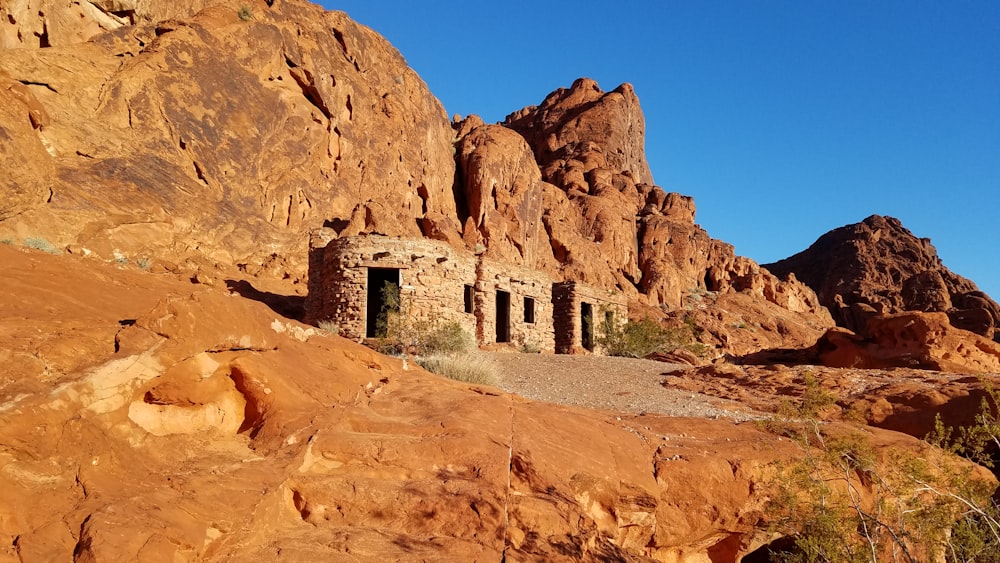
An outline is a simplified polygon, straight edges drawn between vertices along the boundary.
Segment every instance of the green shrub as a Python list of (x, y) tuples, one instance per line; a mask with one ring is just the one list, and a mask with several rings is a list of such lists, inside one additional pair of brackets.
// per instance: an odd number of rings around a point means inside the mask
[(420, 357), (415, 360), (419, 365), (428, 371), (455, 380), (474, 384), (497, 385), (499, 369), (493, 360), (483, 353), (474, 352), (457, 354), (437, 354), (424, 357)]
[(474, 346), (472, 337), (457, 321), (434, 323), (424, 338), (422, 348), (424, 354), (456, 353), (468, 350)]
[(597, 341), (606, 355), (641, 358), (656, 352), (672, 352), (679, 349), (687, 350), (702, 358), (711, 350), (708, 346), (697, 341), (698, 328), (690, 318), (686, 318), (680, 327), (667, 327), (647, 317), (639, 321), (630, 320), (623, 325), (612, 323), (604, 325), (604, 334)]
[(654, 352), (665, 350), (672, 337), (670, 331), (655, 321), (647, 317), (639, 321), (629, 321), (623, 325), (612, 324), (605, 327), (605, 334), (597, 341), (606, 355), (614, 356), (642, 358)]
[[(771, 561), (795, 562), (952, 561), (995, 561), (1000, 553), (1000, 508), (992, 497), (994, 484), (975, 475), (971, 466), (965, 465), (946, 451), (931, 454), (889, 447), (877, 453), (867, 433), (861, 429), (849, 432), (833, 430), (813, 417), (825, 406), (831, 404), (834, 398), (807, 374), (806, 389), (797, 408), (785, 407), (784, 413), (795, 417), (772, 421), (762, 426), (792, 439), (802, 449), (801, 459), (778, 463), (767, 512), (778, 516), (771, 531), (787, 538), (780, 547), (770, 548)], [(961, 430), (962, 435), (983, 431), (997, 438), (989, 414), (977, 417), (979, 429)], [(953, 432), (939, 424), (936, 437), (948, 447)]]
[(44, 238), (38, 237), (29, 237), (24, 239), (23, 244), (24, 247), (36, 249), (52, 254), (59, 254), (62, 252)]
[(382, 289), (382, 300), (383, 306), (377, 317), (377, 337), (374, 343), (377, 350), (385, 354), (394, 355), (407, 354), (421, 356), (462, 352), (474, 347), (473, 337), (456, 321), (436, 321), (415, 318), (411, 313), (409, 304), (403, 302), (397, 285), (387, 282)]

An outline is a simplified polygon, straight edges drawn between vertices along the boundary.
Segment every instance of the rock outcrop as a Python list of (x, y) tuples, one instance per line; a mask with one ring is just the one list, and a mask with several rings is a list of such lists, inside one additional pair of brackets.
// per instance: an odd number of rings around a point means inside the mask
[(954, 373), (977, 374), (1000, 372), (1000, 344), (975, 333), (953, 327), (945, 313), (904, 312), (886, 315), (872, 315), (867, 317), (865, 326), (858, 334), (838, 326), (830, 329), (811, 346), (806, 348), (761, 347), (736, 359), (743, 364), (765, 364), (774, 363), (824, 366), (842, 368), (873, 369), (904, 368), (923, 369)]
[(84, 42), (98, 34), (137, 24), (150, 24), (173, 18), (185, 18), (193, 15), (210, 4), (212, 0), (176, 0), (169, 2), (161, 2), (153, 0), (91, 0), (83, 2), (68, 2), (56, 0), (19, 0), (6, 3), (0, 7), (0, 48), (30, 47), (34, 48), (59, 47)]
[(821, 364), (832, 367), (875, 368), (906, 367), (958, 373), (1000, 373), (1000, 344), (977, 334), (954, 328), (944, 313), (923, 313), (909, 312), (890, 315), (877, 315), (869, 318), (861, 336), (839, 328), (831, 329), (815, 345), (816, 357)]
[(4, 132), (3, 158), (31, 164), (3, 186), (0, 234), (19, 239), (42, 236), (58, 247), (74, 243), (105, 257), (143, 255), (191, 269), (216, 266), (280, 278), (300, 278), (305, 274), (307, 232), (326, 223), (352, 234), (367, 232), (422, 237), (421, 220), (435, 216), (454, 217), (452, 132), (443, 108), (391, 44), (340, 12), (327, 12), (305, 1), (253, 2), (245, 10), (226, 2), (211, 3), (191, 18), (163, 20), (199, 9), (198, 3), (98, 3), (123, 14), (134, 8), (136, 16), (115, 26), (56, 33), (55, 20), (98, 21), (76, 18), (73, 9), (92, 10), (92, 3), (42, 9), (45, 18), (32, 24), (16, 2), (9, 19), (24, 25), (23, 38), (38, 26), (51, 30), (48, 41), (31, 48), (8, 49), (0, 59), (0, 131)]
[[(534, 403), (490, 388), (443, 380), (336, 336), (278, 317), (261, 304), (168, 274), (154, 274), (89, 258), (51, 255), (0, 244), (0, 294), (18, 298), (0, 300), (0, 361), (10, 368), (0, 374), (0, 488), (0, 557), (24, 560), (258, 560), (399, 559), (597, 561), (733, 561), (773, 538), (768, 530), (767, 485), (776, 468), (802, 456), (801, 447), (752, 425), (725, 421), (628, 415)], [(898, 433), (874, 432), (871, 439), (875, 448), (925, 448)]]
[(637, 96), (627, 83), (608, 93), (586, 78), (551, 94), (540, 105), (515, 112), (502, 124), (486, 124), (474, 116), (450, 125), (442, 107), (392, 46), (370, 29), (301, 0), (239, 4), (209, 0), (168, 3), (145, 0), (60, 4), (46, 0), (31, 0), (0, 7), (4, 53), (0, 63), (0, 133), (5, 141), (0, 159), (9, 171), (0, 206), (0, 238), (18, 241), (33, 239), (114, 260), (141, 260), (160, 269), (214, 278), (241, 277), (302, 295), (307, 264), (307, 232), (326, 226), (339, 236), (373, 234), (441, 240), (505, 262), (622, 293), (635, 302), (675, 310), (690, 290), (748, 293), (779, 315), (792, 314), (805, 326), (831, 324), (802, 284), (778, 281), (694, 224), (693, 200), (655, 187), (644, 153), (644, 120)]
[(935, 418), (939, 415), (945, 427), (975, 426), (984, 399), (993, 404), (987, 385), (995, 390), (1000, 380), (994, 373), (974, 376), (941, 372), (922, 368), (899, 367), (890, 369), (835, 368), (813, 365), (792, 366), (780, 364), (756, 365), (737, 365), (721, 363), (676, 371), (669, 374), (663, 385), (669, 388), (695, 392), (739, 402), (757, 411), (777, 413), (801, 402), (807, 393), (825, 393), (830, 401), (814, 413), (820, 420), (833, 421), (848, 419), (863, 420), (869, 425), (905, 433), (922, 440), (935, 430)]
[(877, 314), (890, 314), (908, 311), (946, 313), (954, 327), (971, 331), (990, 339), (997, 338), (996, 328), (1000, 322), (1000, 306), (987, 295), (979, 290), (973, 282), (952, 272), (942, 263), (929, 239), (915, 237), (898, 219), (874, 215), (859, 223), (845, 226), (826, 233), (805, 251), (765, 267), (779, 276), (793, 275), (816, 291), (821, 303), (831, 311), (838, 325), (859, 333), (866, 331), (868, 318)]

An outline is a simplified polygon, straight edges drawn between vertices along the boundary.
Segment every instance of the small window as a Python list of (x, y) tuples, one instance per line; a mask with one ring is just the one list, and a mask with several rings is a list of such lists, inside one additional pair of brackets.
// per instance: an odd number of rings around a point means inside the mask
[(524, 323), (535, 323), (535, 302), (534, 298), (528, 297), (524, 297)]
[(471, 285), (464, 285), (464, 307), (465, 313), (470, 314), (474, 313), (474, 287)]

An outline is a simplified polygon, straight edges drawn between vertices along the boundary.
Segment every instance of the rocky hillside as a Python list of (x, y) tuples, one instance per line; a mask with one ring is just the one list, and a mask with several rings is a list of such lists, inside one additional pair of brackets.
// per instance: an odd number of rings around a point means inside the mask
[(877, 314), (891, 314), (909, 311), (946, 313), (952, 325), (992, 339), (998, 338), (996, 327), (1000, 324), (1000, 305), (978, 289), (972, 281), (953, 273), (942, 263), (929, 239), (916, 237), (896, 218), (874, 215), (859, 223), (841, 227), (823, 235), (807, 249), (789, 258), (765, 267), (781, 277), (791, 274), (815, 290), (822, 304), (830, 310), (838, 325), (860, 333), (867, 333), (868, 319)]
[[(810, 289), (794, 281), (782, 282), (695, 225), (693, 200), (655, 187), (644, 154), (644, 120), (636, 93), (627, 83), (607, 93), (585, 78), (512, 115), (502, 124), (486, 124), (474, 116), (451, 124), (441, 105), (395, 49), (373, 31), (302, 0), (238, 4), (224, 1), (58, 3), (40, 0), (0, 7), (4, 51), (0, 60), (0, 130), (5, 140), (0, 160), (10, 173), (1, 186), (0, 239), (43, 239), (56, 247), (116, 260), (142, 260), (155, 270), (252, 278), (279, 293), (304, 293), (308, 232), (325, 225), (341, 236), (369, 233), (437, 239), (566, 278), (626, 293), (635, 303), (675, 310), (691, 292), (741, 293), (764, 304), (765, 317), (782, 317), (798, 329), (781, 334), (763, 329), (764, 340), (808, 343), (832, 322)], [(710, 342), (726, 351), (726, 341), (750, 349), (759, 344), (724, 335)]]
[[(769, 527), (776, 515), (764, 510), (775, 471), (793, 466), (804, 453), (800, 446), (753, 423), (617, 413), (531, 402), (493, 389), (448, 381), (330, 334), (279, 317), (259, 303), (170, 274), (154, 274), (129, 266), (0, 245), (0, 295), (18, 297), (0, 301), (0, 398), (0, 561), (285, 561), (354, 560), (734, 561), (774, 538)], [(873, 429), (868, 438), (880, 456), (904, 450), (937, 456), (915, 438)]]

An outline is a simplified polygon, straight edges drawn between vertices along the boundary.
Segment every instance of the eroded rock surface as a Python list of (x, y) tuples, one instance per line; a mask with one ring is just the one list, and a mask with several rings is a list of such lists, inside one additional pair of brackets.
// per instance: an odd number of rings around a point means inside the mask
[[(644, 120), (637, 95), (627, 83), (607, 93), (587, 78), (552, 93), (539, 106), (516, 111), (502, 124), (485, 124), (475, 116), (453, 125), (426, 86), (385, 39), (339, 12), (327, 12), (302, 0), (240, 4), (208, 0), (174, 3), (140, 1), (69, 3), (33, 0), (0, 7), (5, 50), (0, 62), (0, 133), (5, 141), (0, 159), (10, 169), (0, 205), (0, 237), (17, 241), (44, 239), (48, 245), (113, 260), (152, 263), (157, 270), (189, 273), (207, 280), (237, 278), (276, 292), (304, 293), (308, 231), (326, 226), (339, 236), (370, 234), (437, 239), (493, 258), (624, 294), (637, 303), (676, 310), (689, 290), (747, 293), (772, 314), (795, 316), (803, 326), (830, 324), (815, 298), (801, 283), (779, 281), (695, 225), (693, 200), (655, 187), (644, 153)], [(816, 332), (782, 337), (806, 345), (820, 334)]]
[(251, 3), (248, 16), (230, 3), (214, 3), (190, 17), (201, 5), (156, 2), (118, 3), (108, 11), (137, 14), (114, 26), (56, 36), (53, 20), (74, 18), (73, 9), (93, 6), (85, 1), (75, 8), (38, 5), (45, 17), (33, 24), (21, 16), (20, 3), (6, 8), (17, 23), (51, 30), (47, 47), (7, 49), (0, 59), (0, 130), (13, 141), (4, 143), (3, 157), (32, 164), (4, 186), (1, 233), (15, 238), (44, 237), (58, 248), (74, 243), (109, 259), (116, 255), (147, 256), (192, 269), (217, 267), (280, 278), (301, 278), (305, 271), (307, 230), (328, 223), (343, 231), (422, 237), (420, 221), (427, 215), (454, 216), (452, 134), (444, 109), (395, 49), (380, 36), (338, 12), (327, 12), (307, 2)]
[(954, 327), (969, 330), (990, 339), (996, 338), (996, 327), (1000, 321), (1000, 306), (987, 295), (979, 290), (973, 282), (952, 272), (942, 263), (929, 239), (915, 237), (898, 219), (874, 215), (859, 223), (841, 227), (823, 235), (809, 248), (789, 258), (765, 266), (780, 277), (792, 274), (815, 290), (822, 304), (829, 308), (838, 325), (860, 333), (865, 331), (868, 317), (877, 314), (890, 314), (908, 311), (946, 313)]
[[(605, 287), (617, 287), (636, 300), (669, 310), (680, 310), (691, 293), (743, 294), (757, 306), (745, 310), (746, 324), (766, 325), (772, 317), (788, 318), (803, 330), (764, 334), (770, 329), (762, 327), (763, 340), (809, 344), (833, 323), (810, 289), (792, 278), (783, 282), (749, 259), (736, 256), (731, 245), (713, 239), (696, 223), (693, 198), (666, 192), (653, 184), (644, 152), (644, 120), (636, 94), (628, 83), (604, 93), (593, 80), (579, 79), (568, 89), (557, 89), (538, 106), (527, 107), (508, 116), (503, 125), (521, 133), (535, 154), (547, 200), (542, 218), (561, 275)], [(709, 343), (729, 352), (728, 337), (720, 334)], [(753, 339), (745, 339), (736, 349), (750, 349)], [(723, 315), (718, 310), (708, 315)]]
[[(599, 560), (732, 561), (768, 540), (765, 486), (778, 464), (801, 456), (799, 447), (753, 425), (714, 420), (628, 415), (534, 403), (490, 388), (471, 386), (432, 376), (343, 339), (277, 316), (264, 306), (218, 288), (88, 258), (52, 255), (0, 245), (0, 294), (18, 298), (0, 300), (0, 355), (7, 366), (0, 381), (0, 487), (0, 555), (23, 560), (267, 560), (312, 561), (344, 556), (358, 560), (412, 559), (499, 560), (504, 557), (558, 561)], [(876, 447), (921, 447), (897, 434), (874, 433)]]
[(935, 418), (939, 415), (946, 428), (973, 425), (984, 398), (988, 399), (987, 384), (995, 389), (1000, 381), (996, 374), (973, 375), (960, 373), (949, 373), (920, 368), (900, 367), (888, 369), (835, 368), (819, 365), (739, 365), (721, 363), (713, 365), (677, 370), (669, 374), (663, 384), (667, 389), (684, 390), (737, 401), (760, 412), (778, 413), (788, 405), (798, 405), (806, 393), (826, 393), (830, 402), (814, 413), (819, 419), (829, 421), (860, 419), (870, 425), (905, 433), (918, 438), (926, 438), (935, 428)]

